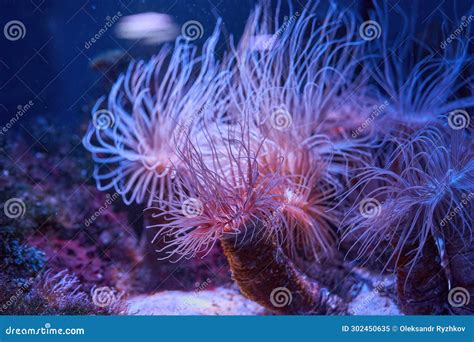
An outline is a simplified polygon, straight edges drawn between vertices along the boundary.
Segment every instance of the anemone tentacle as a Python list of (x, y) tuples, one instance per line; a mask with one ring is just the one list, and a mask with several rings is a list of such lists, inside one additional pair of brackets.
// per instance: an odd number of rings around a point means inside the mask
[(181, 37), (177, 39), (173, 50), (166, 45), (147, 63), (140, 61), (131, 63), (126, 73), (121, 75), (113, 86), (105, 104), (105, 96), (99, 99), (92, 111), (93, 120), (98, 121), (96, 116), (105, 115), (110, 116), (110, 126), (104, 126), (91, 124), (83, 140), (84, 146), (92, 153), (95, 164), (94, 175), (99, 189), (106, 190), (113, 188), (121, 194), (126, 204), (146, 202), (149, 206), (156, 195), (162, 199), (166, 196), (172, 197), (172, 184), (175, 172), (181, 170), (174, 146), (182, 144), (185, 136), (195, 134), (202, 122), (215, 115), (226, 100), (222, 94), (227, 72), (222, 72), (214, 54), (220, 31), (220, 20), (214, 32), (204, 45), (202, 55), (197, 55), (197, 48)]
[[(133, 62), (112, 88), (108, 96), (100, 98), (93, 109), (93, 121), (83, 141), (96, 163), (94, 174), (99, 190), (116, 189), (126, 204), (146, 202), (157, 223), (149, 228), (159, 228), (156, 237), (166, 244), (158, 251), (171, 260), (205, 255), (220, 240), (235, 279), (246, 296), (279, 313), (332, 313), (346, 310), (337, 297), (326, 297), (317, 281), (299, 270), (316, 260), (318, 265), (338, 251), (338, 242), (349, 240), (357, 260), (379, 260), (383, 250), (385, 268), (395, 265), (401, 309), (409, 313), (474, 312), (471, 303), (462, 309), (446, 307), (445, 295), (454, 286), (464, 286), (474, 297), (474, 277), (462, 273), (474, 259), (474, 203), (474, 143), (473, 139), (474, 77), (466, 72), (472, 61), (470, 30), (452, 40), (449, 47), (440, 51), (430, 46), (430, 38), (414, 30), (415, 19), (408, 20), (397, 4), (392, 8), (406, 19), (400, 32), (391, 33), (387, 4), (376, 3), (369, 19), (381, 27), (381, 36), (374, 40), (364, 40), (355, 13), (340, 10), (332, 2), (323, 16), (319, 2), (310, 0), (299, 13), (288, 0), (289, 17), (281, 20), (284, 5), (279, 1), (273, 11), (269, 1), (261, 0), (252, 12), (239, 43), (230, 42), (230, 50), (219, 63), (214, 56), (220, 33), (220, 18), (214, 32), (205, 44), (201, 53), (180, 36), (173, 50), (166, 46), (148, 62)], [(272, 285), (287, 286), (295, 296), (295, 302), (287, 308), (273, 309), (269, 294)], [(95, 115), (111, 114), (107, 128)], [(461, 114), (461, 122), (453, 121), (454, 114)]]
[[(367, 78), (365, 73), (356, 73), (362, 62), (364, 44), (355, 34), (355, 17), (351, 13), (340, 12), (332, 4), (323, 19), (324, 25), (318, 25), (317, 4), (313, 2), (305, 7), (301, 13), (290, 10), (292, 17), (282, 24), (278, 17), (280, 6), (274, 13), (267, 8), (266, 3), (258, 5), (249, 19), (243, 35), (237, 47), (233, 48), (228, 64), (234, 71), (230, 86), (232, 92), (229, 115), (237, 120), (242, 117), (250, 118), (251, 129), (265, 139), (259, 159), (262, 174), (277, 172), (274, 165), (278, 165), (278, 173), (290, 180), (277, 190), (284, 216), (285, 237), (287, 248), (292, 256), (301, 252), (306, 258), (318, 259), (333, 252), (336, 239), (335, 230), (341, 213), (336, 210), (329, 210), (334, 204), (336, 196), (342, 192), (352, 166), (362, 163), (366, 155), (360, 148), (360, 142), (340, 138), (341, 121), (333, 122), (333, 113), (348, 109), (353, 120), (345, 120), (351, 124), (368, 116), (369, 98), (364, 95), (365, 87), (361, 86)], [(255, 46), (255, 40), (275, 34), (264, 43), (263, 49)]]
[[(214, 123), (207, 124), (201, 137), (207, 140), (198, 145), (189, 138), (185, 146), (178, 153), (187, 172), (186, 176), (181, 179), (182, 188), (175, 190), (181, 193), (166, 204), (167, 210), (161, 211), (153, 207), (149, 209), (155, 212), (154, 218), (163, 217), (165, 222), (148, 228), (159, 228), (156, 239), (163, 238), (168, 242), (162, 251), (168, 258), (177, 259), (193, 257), (197, 255), (206, 254), (224, 234), (240, 233), (239, 228), (259, 217), (267, 218), (271, 223), (280, 221), (280, 215), (278, 210), (279, 202), (272, 190), (285, 180), (277, 174), (261, 175), (257, 159), (259, 150), (253, 150), (253, 142), (245, 127), (240, 124), (223, 128)], [(280, 232), (268, 230), (266, 236), (279, 236)], [(192, 205), (192, 213), (188, 214), (187, 205)], [(209, 146), (204, 155), (201, 146)]]
[[(359, 192), (356, 203), (346, 216), (345, 225), (351, 227), (350, 232), (360, 232), (358, 239), (363, 242), (359, 248), (359, 256), (370, 257), (377, 249), (373, 247), (391, 240), (397, 241), (392, 256), (398, 259), (405, 245), (414, 245), (410, 265), (415, 265), (422, 254), (423, 247), (430, 238), (445, 241), (461, 237), (468, 247), (474, 239), (472, 208), (472, 201), (466, 201), (465, 197), (474, 193), (474, 167), (472, 150), (470, 150), (469, 137), (466, 133), (457, 131), (446, 133), (434, 128), (429, 128), (413, 134), (410, 138), (402, 140), (389, 158), (385, 168), (371, 167), (360, 170), (358, 181), (349, 192)], [(368, 217), (361, 214), (357, 205), (364, 196), (367, 198), (376, 199), (380, 205), (378, 214)], [(375, 180), (379, 180), (382, 184), (374, 189), (368, 185)], [(399, 164), (394, 172), (394, 162)], [(453, 210), (458, 214), (452, 218)]]
[[(387, 3), (375, 2), (375, 12), (371, 18), (381, 25), (382, 36), (370, 44), (371, 58), (365, 60), (370, 70), (373, 81), (379, 89), (378, 103), (388, 100), (389, 104), (384, 115), (376, 121), (378, 125), (377, 130), (385, 134), (398, 134), (399, 130), (412, 132), (428, 126), (447, 122), (447, 116), (451, 111), (474, 107), (474, 96), (463, 94), (459, 91), (473, 85), (474, 75), (463, 75), (463, 71), (472, 61), (472, 55), (469, 51), (469, 45), (473, 43), (468, 28), (465, 36), (459, 35), (452, 41), (449, 49), (440, 49), (430, 46), (429, 42), (432, 38), (420, 36), (413, 24), (414, 18), (408, 19), (398, 5), (393, 9), (402, 16), (402, 25), (393, 25), (389, 20)], [(394, 40), (391, 28), (397, 27), (397, 34)]]

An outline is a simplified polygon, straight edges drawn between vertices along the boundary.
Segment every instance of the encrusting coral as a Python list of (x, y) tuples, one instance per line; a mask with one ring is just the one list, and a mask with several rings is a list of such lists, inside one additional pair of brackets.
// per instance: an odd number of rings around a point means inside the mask
[[(299, 12), (288, 2), (289, 17), (282, 22), (279, 15), (284, 7), (279, 4), (274, 15), (268, 2), (262, 1), (256, 7), (238, 44), (229, 43), (230, 50), (219, 63), (215, 58), (215, 47), (220, 35), (220, 21), (198, 56), (196, 48), (180, 36), (173, 51), (165, 47), (149, 62), (132, 63), (126, 73), (120, 76), (110, 92), (106, 107), (102, 97), (93, 110), (93, 121), (83, 141), (96, 163), (95, 177), (99, 190), (114, 189), (121, 194), (126, 204), (145, 202), (154, 220), (150, 227), (159, 229), (155, 238), (165, 243), (159, 250), (161, 256), (175, 260), (207, 255), (219, 240), (235, 280), (244, 294), (275, 313), (288, 314), (340, 314), (346, 312), (346, 294), (338, 295), (325, 288), (323, 277), (311, 273), (311, 263), (329, 268), (328, 259), (339, 263), (342, 243), (350, 237), (349, 252), (355, 252), (354, 263), (371, 260), (395, 267), (400, 306), (407, 313), (472, 313), (472, 303), (459, 308), (448, 305), (451, 288), (463, 287), (473, 296), (472, 277), (461, 270), (469, 267), (460, 256), (472, 261), (472, 239), (473, 147), (469, 113), (463, 109), (474, 105), (474, 96), (465, 96), (464, 88), (472, 85), (472, 77), (459, 81), (458, 73), (472, 60), (465, 41), (461, 38), (440, 57), (418, 40), (412, 31), (405, 28), (395, 42), (409, 38), (401, 47), (402, 64), (393, 57), (388, 32), (387, 9), (377, 4), (373, 19), (377, 20), (384, 36), (378, 42), (363, 36), (357, 24), (357, 15), (330, 4), (324, 17), (319, 16), (320, 5), (312, 1)], [(275, 304), (275, 292), (283, 288), (289, 300), (283, 305)], [(374, 115), (373, 105), (384, 104)], [(105, 124), (98, 114), (108, 114)], [(409, 55), (413, 46), (417, 53)]]

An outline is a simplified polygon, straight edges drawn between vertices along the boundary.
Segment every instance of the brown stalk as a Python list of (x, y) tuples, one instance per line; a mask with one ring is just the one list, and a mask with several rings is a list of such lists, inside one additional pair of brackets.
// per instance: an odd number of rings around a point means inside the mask
[(274, 313), (292, 315), (297, 314), (328, 315), (346, 313), (347, 307), (339, 297), (330, 293), (315, 280), (310, 278), (302, 272), (298, 268), (285, 254), (283, 250), (273, 239), (263, 235), (264, 225), (261, 220), (254, 224), (249, 224), (241, 229), (240, 233), (229, 232), (224, 234), (221, 241), (224, 252), (229, 262), (233, 278), (245, 296), (261, 305)]

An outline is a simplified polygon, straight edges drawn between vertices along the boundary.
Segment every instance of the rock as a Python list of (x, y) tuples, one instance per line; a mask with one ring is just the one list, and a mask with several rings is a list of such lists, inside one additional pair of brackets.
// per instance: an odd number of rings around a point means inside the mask
[(247, 299), (239, 293), (237, 289), (233, 288), (218, 287), (212, 290), (205, 290), (192, 292), (174, 291), (166, 291), (160, 292), (150, 295), (142, 295), (130, 298), (128, 302), (130, 315), (261, 315), (265, 313), (265, 309), (259, 305)]
[(352, 301), (349, 305), (349, 313), (352, 315), (402, 315), (402, 314), (396, 303), (395, 286), (395, 279), (394, 275), (377, 276), (373, 273), (363, 269), (355, 270), (365, 281), (359, 293)]

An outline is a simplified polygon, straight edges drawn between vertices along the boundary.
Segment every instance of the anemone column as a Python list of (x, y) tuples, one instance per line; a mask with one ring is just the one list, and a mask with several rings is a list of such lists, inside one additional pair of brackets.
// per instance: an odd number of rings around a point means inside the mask
[(298, 269), (294, 263), (286, 256), (283, 250), (273, 239), (264, 237), (262, 233), (264, 227), (262, 221), (242, 228), (238, 234), (231, 232), (225, 233), (221, 240), (224, 252), (228, 259), (234, 279), (245, 296), (275, 313), (286, 314), (317, 314), (321, 315), (345, 313), (347, 308), (340, 298), (335, 295), (331, 295), (327, 289), (321, 287), (316, 280), (311, 279)]
[(451, 234), (446, 244), (446, 251), (449, 258), (449, 267), (451, 274), (451, 287), (448, 296), (448, 303), (450, 312), (461, 315), (474, 315), (474, 272), (472, 271), (474, 262), (474, 244), (472, 241), (472, 229), (466, 230), (461, 234)]
[(419, 259), (415, 260), (410, 256), (410, 252), (417, 246), (405, 246), (401, 253), (396, 265), (397, 269), (397, 291), (402, 311), (406, 314), (422, 314), (426, 315), (443, 313), (445, 299), (447, 295), (448, 283), (445, 275), (442, 269), (435, 244), (433, 240), (429, 239), (423, 247), (423, 251), (422, 255)]

